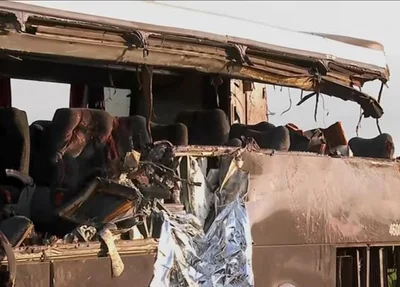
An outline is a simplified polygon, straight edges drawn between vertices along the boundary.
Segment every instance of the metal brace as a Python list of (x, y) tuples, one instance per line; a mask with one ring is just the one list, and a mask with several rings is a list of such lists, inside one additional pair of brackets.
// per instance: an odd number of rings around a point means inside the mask
[(226, 48), (227, 57), (229, 61), (230, 60), (240, 64), (241, 65), (246, 64), (250, 66), (254, 66), (254, 65), (249, 58), (246, 53), (248, 47), (243, 45), (235, 44), (233, 44)]
[(126, 42), (128, 46), (128, 50), (132, 50), (134, 48), (142, 48), (143, 50), (143, 57), (144, 57), (148, 56), (149, 52), (147, 48), (148, 46), (148, 38), (149, 34), (141, 31), (135, 30), (135, 31), (123, 33), (122, 37)]

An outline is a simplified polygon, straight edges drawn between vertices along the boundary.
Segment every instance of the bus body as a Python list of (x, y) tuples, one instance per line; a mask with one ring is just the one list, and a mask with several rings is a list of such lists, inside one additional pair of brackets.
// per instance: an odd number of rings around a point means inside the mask
[[(149, 88), (152, 98), (139, 100), (133, 94), (122, 101), (131, 115), (138, 113), (161, 124), (171, 124), (179, 111), (220, 108), (226, 113), (230, 124), (239, 123), (250, 125), (268, 120), (266, 84), (279, 85), (353, 101), (361, 106), (364, 117), (380, 118), (384, 112), (378, 100), (360, 90), (365, 82), (379, 80), (384, 84), (390, 79), (382, 45), (375, 42), (335, 35), (322, 35), (281, 30), (282, 37), (276, 37), (278, 29), (262, 24), (145, 1), (136, 1), (128, 4), (137, 11), (131, 18), (107, 18), (106, 4), (96, 4), (96, 15), (81, 14), (82, 10), (71, 12), (13, 2), (0, 2), (0, 76), (3, 81), (12, 78), (67, 83), (75, 87), (99, 86), (106, 90), (119, 89), (138, 90), (138, 77), (142, 90)], [(243, 170), (250, 173), (250, 183), (246, 205), (249, 214), (253, 241), (253, 268), (256, 286), (279, 287), (286, 283), (294, 286), (387, 287), (391, 276), (398, 273), (399, 243), (400, 193), (395, 186), (400, 186), (399, 166), (398, 161), (352, 157), (337, 158), (305, 152), (280, 152), (265, 150), (250, 150), (243, 153)], [(80, 243), (63, 243), (48, 246), (22, 245), (14, 248), (16, 269), (11, 268), (8, 258), (3, 259), (4, 274), (15, 278), (16, 286), (148, 286), (153, 276), (157, 247), (157, 239), (149, 238), (137, 240), (120, 240), (116, 245), (126, 268), (119, 277), (113, 278), (109, 259), (100, 242)], [(183, 159), (229, 157), (236, 149), (230, 146), (175, 146), (175, 156)], [(4, 107), (12, 106), (11, 97), (2, 88), (0, 96)], [(88, 107), (102, 109), (103, 98), (94, 100)], [(179, 168), (189, 174), (191, 167), (184, 164)], [(70, 108), (76, 108), (75, 101), (71, 91)], [(209, 27), (201, 20), (206, 18), (213, 24)], [(144, 76), (150, 67), (151, 81)], [(158, 17), (164, 13), (175, 17)], [(154, 108), (156, 120), (149, 111)], [(208, 96), (215, 93), (218, 100)]]

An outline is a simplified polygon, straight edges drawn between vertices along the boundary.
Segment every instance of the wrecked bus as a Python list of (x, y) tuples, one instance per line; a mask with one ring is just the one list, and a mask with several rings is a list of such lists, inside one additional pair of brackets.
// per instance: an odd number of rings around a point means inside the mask
[[(380, 103), (383, 85), (390, 79), (383, 48), (379, 43), (336, 35), (301, 33), (273, 28), (267, 25), (150, 2), (131, 2), (136, 10), (129, 19), (103, 17), (112, 11), (99, 12), (106, 2), (95, 3), (97, 16), (5, 1), (0, 3), (0, 126), (3, 136), (0, 151), (2, 160), (0, 241), (3, 247), (1, 281), (6, 286), (251, 286), (366, 286), (398, 286), (400, 194), (396, 187), (400, 184), (399, 165), (393, 158), (394, 147), (389, 135), (383, 133), (374, 139), (347, 139), (340, 124), (305, 132), (293, 124), (274, 126), (268, 122), (266, 84), (297, 88), (305, 92), (299, 104), (311, 98), (317, 102), (322, 94), (358, 103), (364, 117), (379, 120), (384, 113)], [(51, 121), (36, 121), (28, 125), (26, 112), (12, 108), (10, 78), (67, 83), (71, 85), (69, 108), (59, 108)], [(132, 91), (125, 99), (129, 115), (111, 116), (105, 108), (105, 91), (119, 88)], [(381, 81), (382, 89), (373, 97), (361, 91), (363, 84), (370, 81)], [(150, 17), (164, 13), (172, 17)], [(183, 14), (194, 21), (183, 21)]]

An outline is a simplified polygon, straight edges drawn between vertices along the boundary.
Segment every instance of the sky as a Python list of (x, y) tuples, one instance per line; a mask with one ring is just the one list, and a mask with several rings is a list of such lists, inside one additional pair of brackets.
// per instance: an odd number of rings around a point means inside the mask
[[(164, 1), (176, 5), (263, 22), (271, 25), (294, 30), (338, 34), (366, 39), (380, 42), (384, 45), (391, 76), (388, 89), (384, 89), (381, 104), (384, 110), (384, 114), (380, 121), (381, 130), (392, 135), (398, 147), (395, 154), (400, 155), (400, 131), (396, 124), (400, 119), (398, 108), (400, 101), (397, 96), (400, 91), (400, 41), (397, 36), (397, 27), (400, 27), (400, 18), (397, 13), (400, 9), (400, 2), (392, 1), (302, 1), (176, 1)], [(289, 107), (289, 88), (271, 87), (267, 91), (269, 110), (276, 115), (270, 116), (270, 122), (278, 125), (292, 122), (301, 128), (306, 130), (317, 127), (326, 127), (338, 121), (343, 123), (348, 139), (354, 136), (360, 110), (359, 106), (355, 103), (325, 96), (324, 101), (320, 101), (317, 122), (314, 121), (314, 101), (308, 101), (298, 108), (295, 104), (300, 99), (300, 90), (290, 89), (293, 105), (290, 111), (281, 116), (281, 113)], [(69, 85), (41, 83), (13, 80), (13, 106), (27, 110), (30, 122), (36, 119), (51, 119), (56, 108), (68, 106)], [(50, 6), (56, 8), (76, 11), (82, 8), (95, 10), (94, 1), (20, 1), (33, 4)], [(378, 136), (375, 120), (369, 118), (362, 120), (359, 136), (367, 138)], [(122, 10), (129, 10), (129, 1), (114, 1), (109, 7), (111, 14), (116, 15)], [(380, 83), (366, 84), (363, 90), (376, 98), (378, 94)], [(31, 98), (25, 96), (33, 93), (39, 95)], [(132, 21), (135, 17), (132, 12)]]

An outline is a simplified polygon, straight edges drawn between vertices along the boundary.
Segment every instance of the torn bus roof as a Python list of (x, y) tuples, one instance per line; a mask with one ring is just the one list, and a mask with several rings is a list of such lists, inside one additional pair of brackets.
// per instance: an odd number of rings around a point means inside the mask
[[(85, 13), (109, 18), (95, 17), (102, 22), (111, 18), (120, 19), (122, 25), (136, 25), (137, 29), (155, 32), (165, 32), (185, 36), (202, 38), (251, 46), (258, 46), (274, 50), (273, 47), (279, 47), (278, 52), (283, 48), (291, 50), (296, 54), (301, 51), (310, 56), (328, 60), (333, 59), (352, 61), (355, 65), (364, 65), (369, 68), (376, 66), (377, 70), (386, 68), (386, 61), (384, 53), (358, 45), (350, 45), (344, 41), (336, 41), (326, 35), (322, 36), (315, 33), (302, 33), (274, 27), (261, 23), (210, 13), (175, 6), (158, 1), (135, 1), (131, 3), (123, 4), (125, 9), (109, 9), (111, 4), (115, 8), (115, 3), (101, 3), (95, 7), (89, 7), (77, 4), (72, 6), (67, 3), (62, 4), (45, 1), (39, 2), (41, 6), (52, 8), (60, 7), (64, 10), (79, 13)], [(18, 1), (20, 2), (35, 3), (32, 1)], [(173, 31), (167, 28), (176, 28)], [(145, 28), (142, 24), (148, 24)]]
[[(160, 3), (145, 1), (123, 2), (124, 9), (108, 9), (112, 3), (100, 2), (93, 7), (88, 8), (78, 2), (72, 7), (62, 2), (41, 2), (40, 5), (48, 8), (7, 1), (2, 1), (0, 5), (1, 30), (3, 30), (0, 45), (3, 55), (13, 55), (23, 59), (30, 56), (41, 57), (45, 60), (66, 59), (70, 61), (95, 60), (96, 64), (105, 66), (110, 64), (127, 65), (150, 65), (167, 68), (186, 68), (205, 73), (225, 75), (234, 78), (243, 79), (319, 92), (346, 100), (356, 101), (363, 108), (365, 117), (380, 118), (384, 112), (375, 98), (360, 92), (360, 88), (365, 82), (379, 79), (384, 83), (389, 80), (389, 73), (383, 49), (374, 42), (336, 35), (321, 35), (280, 29), (263, 24), (214, 14), (190, 10)], [(55, 7), (60, 7), (71, 12), (53, 9)], [(107, 18), (102, 16), (115, 17), (116, 19)], [(4, 67), (0, 73), (5, 74)], [(82, 14), (77, 12), (83, 12), (92, 14)]]

